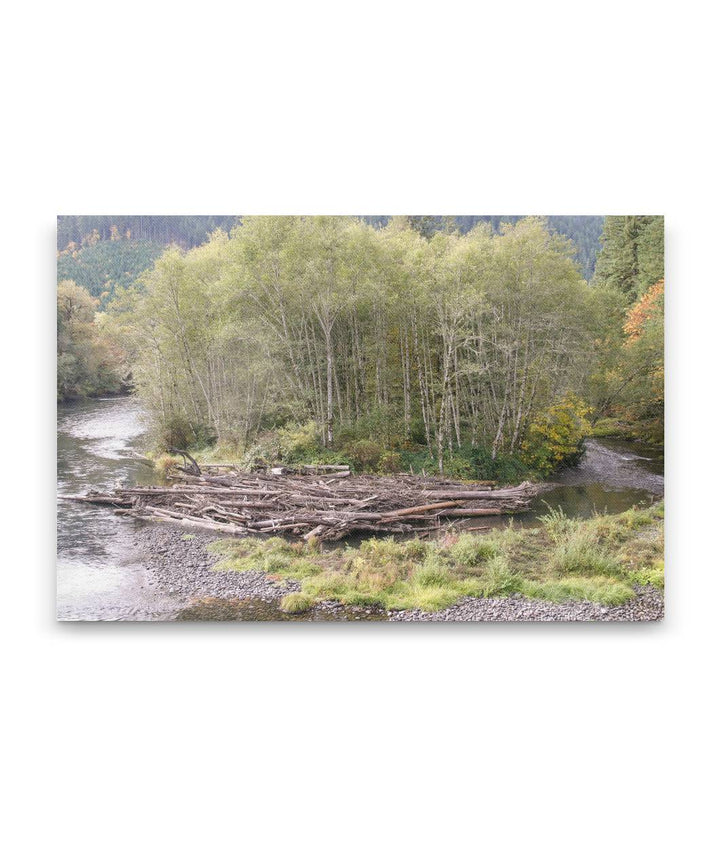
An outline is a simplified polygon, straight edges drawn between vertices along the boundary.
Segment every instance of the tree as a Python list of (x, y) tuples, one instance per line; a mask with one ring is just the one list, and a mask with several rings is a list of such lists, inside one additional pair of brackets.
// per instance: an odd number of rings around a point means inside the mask
[(87, 291), (69, 279), (59, 282), (57, 293), (57, 397), (61, 400), (118, 391), (122, 388), (122, 381), (117, 371), (118, 355), (114, 353), (110, 341), (103, 334), (102, 327), (96, 323), (96, 311), (97, 301), (89, 295)]
[(488, 458), (518, 454), (531, 426), (557, 402), (584, 393), (592, 370), (603, 289), (589, 287), (578, 269), (573, 244), (541, 218), (524, 218), (495, 230), (493, 223), (480, 222), (464, 233), (460, 222), (422, 233), (403, 217), (372, 225), (351, 217), (247, 217), (228, 233), (219, 230), (195, 249), (168, 248), (135, 288), (119, 289), (109, 309), (109, 327), (121, 337), (132, 362), (135, 382), (158, 426), (179, 426), (198, 443), (214, 439), (246, 450), (264, 434), (286, 426), (314, 424), (321, 444), (327, 448), (349, 448), (364, 439), (395, 450), (423, 445), (442, 471), (450, 455), (465, 447), (488, 449)]
[(593, 283), (611, 287), (625, 295), (628, 301), (636, 300), (649, 287), (663, 277), (664, 255), (664, 218), (660, 216), (608, 216), (606, 220), (601, 240), (602, 248), (598, 256)]

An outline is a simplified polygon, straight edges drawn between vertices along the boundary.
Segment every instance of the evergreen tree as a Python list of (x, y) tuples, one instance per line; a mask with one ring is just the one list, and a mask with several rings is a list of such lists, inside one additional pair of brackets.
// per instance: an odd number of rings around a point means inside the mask
[(607, 216), (601, 240), (602, 248), (598, 256), (593, 283), (609, 286), (624, 294), (629, 301), (635, 300), (663, 277), (664, 257), (664, 218), (660, 216)]

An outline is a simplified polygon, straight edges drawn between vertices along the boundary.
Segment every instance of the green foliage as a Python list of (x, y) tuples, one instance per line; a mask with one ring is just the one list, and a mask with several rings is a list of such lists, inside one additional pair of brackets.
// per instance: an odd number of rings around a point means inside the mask
[(117, 289), (132, 286), (143, 272), (150, 268), (163, 251), (163, 246), (155, 243), (118, 238), (113, 240), (92, 240), (92, 234), (90, 240), (78, 245), (72, 243), (57, 256), (57, 271), (58, 281), (69, 279), (74, 281), (99, 300), (99, 308), (103, 310), (112, 299)]
[(383, 450), (379, 443), (369, 439), (363, 439), (347, 445), (343, 450), (353, 465), (354, 469), (359, 472), (370, 471), (376, 471), (383, 455)]
[[(483, 446), (464, 445), (445, 456), (444, 474), (449, 477), (472, 480), (491, 480), (504, 484), (517, 483), (531, 474), (526, 464), (516, 455), (507, 455), (499, 454), (493, 459), (491, 451)], [(427, 447), (415, 446), (413, 450), (404, 450), (400, 452), (401, 470), (417, 474), (439, 475), (439, 468), (437, 458)]]
[[(212, 437), (250, 460), (300, 462), (341, 452), (358, 470), (392, 472), (411, 463), (415, 469), (462, 478), (511, 480), (524, 469), (518, 455), (529, 425), (560, 398), (580, 387), (593, 343), (597, 299), (577, 271), (572, 244), (542, 218), (512, 218), (488, 227), (478, 218), (459, 227), (448, 220), (420, 233), (401, 217), (372, 228), (360, 219), (341, 217), (247, 217), (229, 232), (215, 231), (204, 244), (184, 252), (176, 246), (166, 250), (140, 278), (139, 288), (118, 289), (107, 313), (132, 366), (135, 386), (157, 426), (179, 414), (191, 424), (195, 447)], [(99, 253), (102, 239), (82, 249)], [(126, 245), (126, 238), (105, 243)]]
[(610, 287), (623, 294), (627, 300), (637, 299), (649, 288), (664, 277), (664, 218), (660, 216), (607, 216), (605, 220), (604, 230), (601, 238), (602, 248), (598, 255), (594, 278), (596, 284)]
[(560, 402), (552, 406), (532, 423), (523, 444), (523, 454), (525, 463), (536, 471), (546, 476), (563, 465), (571, 465), (579, 460), (582, 454), (582, 441), (590, 429), (586, 419), (589, 408), (575, 396), (568, 395)]
[(455, 542), (450, 545), (449, 552), (453, 560), (460, 566), (474, 567), (497, 555), (498, 551), (496, 544), (489, 540), (475, 536), (469, 533), (461, 533)]
[(622, 573), (619, 562), (600, 546), (600, 542), (597, 535), (591, 528), (579, 526), (568, 531), (565, 535), (557, 540), (549, 561), (549, 569), (558, 576), (576, 575), (597, 576), (616, 576)]
[(292, 614), (302, 613), (311, 609), (314, 603), (313, 598), (304, 593), (290, 593), (282, 599), (280, 607), (282, 611)]
[(574, 601), (590, 601), (609, 606), (621, 605), (635, 596), (634, 590), (624, 583), (611, 580), (603, 576), (561, 580), (553, 579), (541, 582), (535, 581), (524, 581), (521, 592), (527, 597), (555, 602)]
[(572, 533), (577, 530), (579, 525), (578, 521), (572, 518), (568, 518), (561, 507), (555, 508), (549, 508), (548, 514), (540, 516), (546, 532), (552, 541), (557, 544)]
[(211, 544), (211, 551), (221, 559), (216, 568), (241, 572), (263, 570), (274, 577), (296, 579), (302, 584), (303, 609), (320, 600), (332, 600), (351, 605), (373, 605), (388, 609), (418, 609), (429, 611), (444, 609), (466, 596), (485, 597), (508, 597), (516, 594), (554, 601), (587, 600), (608, 605), (622, 604), (635, 595), (632, 585), (662, 586), (662, 505), (611, 516), (602, 515), (590, 520), (569, 521), (562, 513), (548, 513), (541, 529), (499, 529), (483, 535), (472, 533), (449, 534), (436, 542), (369, 538), (358, 546), (319, 551), (318, 546), (287, 542), (279, 538), (226, 540)]
[[(600, 248), (600, 238), (603, 228), (604, 218), (599, 216), (549, 216), (548, 225), (553, 231), (564, 235), (571, 239), (576, 248), (578, 263), (585, 279), (589, 281), (594, 272), (597, 252)], [(426, 238), (430, 238), (436, 231), (458, 230), (463, 233), (467, 233), (479, 224), (488, 223), (495, 232), (500, 232), (504, 223), (515, 223), (522, 218), (516, 216), (466, 215), (447, 217), (422, 215), (408, 217), (409, 225)], [(366, 218), (376, 225), (387, 225), (387, 217)]]
[(598, 327), (595, 365), (588, 382), (588, 399), (593, 405), (595, 422), (611, 419), (621, 426), (621, 433), (657, 442), (663, 442), (664, 394), (663, 350), (664, 326), (662, 293), (664, 274), (664, 219), (660, 216), (619, 216), (606, 218), (603, 241), (593, 282), (606, 307)]
[(291, 463), (307, 460), (318, 453), (320, 449), (318, 425), (311, 421), (302, 425), (292, 424), (278, 430), (278, 442), (279, 460)]
[(645, 567), (630, 571), (626, 574), (626, 578), (630, 583), (641, 586), (650, 586), (662, 590), (664, 587), (664, 561), (657, 561), (653, 566)]
[(96, 317), (97, 301), (89, 295), (87, 291), (70, 280), (64, 280), (59, 283), (57, 290), (57, 400), (64, 400), (102, 394), (119, 392), (124, 389), (124, 380), (117, 369), (118, 358), (114, 350), (113, 343)]
[[(60, 218), (59, 276), (72, 276), (109, 308), (97, 330), (77, 325), (75, 338), (64, 332), (58, 355), (58, 378), (62, 396), (115, 388), (130, 375), (162, 441), (182, 433), (181, 447), (197, 448), (215, 442), (251, 463), (350, 462), (358, 472), (410, 470), (465, 479), (491, 479), (506, 483), (571, 462), (578, 454), (575, 423), (563, 425), (562, 408), (570, 401), (588, 400), (596, 417), (611, 416), (645, 424), (657, 439), (662, 433), (662, 316), (648, 319), (631, 343), (622, 333), (627, 305), (663, 273), (662, 217), (606, 218), (603, 256), (591, 289), (583, 279), (577, 261), (589, 275), (600, 218), (438, 217), (428, 215), (406, 218), (294, 217), (185, 218)], [(82, 337), (104, 342), (103, 348), (83, 346)]]
[(483, 597), (506, 597), (522, 590), (523, 581), (520, 575), (512, 571), (507, 556), (496, 555), (490, 558), (480, 579), (479, 595)]
[(399, 452), (393, 451), (384, 451), (381, 455), (377, 465), (378, 472), (386, 474), (393, 474), (401, 472), (402, 468), (402, 458)]

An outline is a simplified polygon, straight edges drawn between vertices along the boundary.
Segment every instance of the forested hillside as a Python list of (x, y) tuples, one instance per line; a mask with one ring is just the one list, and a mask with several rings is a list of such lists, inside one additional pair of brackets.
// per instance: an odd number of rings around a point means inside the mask
[[(118, 215), (110, 216), (58, 216), (57, 243), (58, 252), (66, 251), (69, 245), (78, 248), (90, 238), (101, 243), (125, 238), (146, 246), (166, 246), (173, 243), (186, 249), (202, 244), (210, 233), (217, 229), (228, 231), (242, 219), (238, 216), (158, 216), (146, 215), (124, 216)], [(593, 274), (604, 220), (599, 216), (551, 216), (547, 218), (549, 228), (573, 240), (577, 253), (577, 259), (584, 277), (589, 280)], [(522, 218), (518, 215), (501, 215), (447, 216), (416, 215), (409, 218), (411, 224), (426, 236), (455, 227), (465, 234), (479, 222), (490, 223), (497, 233), (504, 222), (513, 223)], [(363, 216), (360, 218), (377, 227), (385, 227), (391, 218), (387, 216)]]
[[(576, 252), (576, 260), (585, 279), (589, 281), (594, 272), (597, 254), (599, 250), (604, 218), (600, 216), (576, 215), (578, 216), (554, 216), (544, 217), (550, 230), (566, 236), (572, 241)], [(504, 223), (514, 224), (525, 215), (481, 215), (437, 216), (426, 215), (408, 217), (410, 224), (427, 238), (436, 232), (458, 229), (462, 233), (466, 233), (479, 223), (489, 223), (494, 231), (499, 233)], [(391, 217), (363, 217), (374, 226), (386, 226)]]
[(238, 216), (202, 216), (198, 215), (184, 216), (144, 215), (99, 215), (83, 216), (61, 215), (57, 221), (57, 248), (59, 252), (67, 248), (70, 243), (80, 245), (86, 237), (96, 233), (99, 240), (108, 241), (120, 235), (137, 241), (148, 242), (165, 246), (174, 243), (186, 248), (197, 246), (205, 241), (209, 233), (219, 228), (229, 231), (238, 220)]
[(101, 239), (97, 231), (90, 233), (78, 244), (71, 242), (57, 255), (57, 282), (72, 281), (86, 290), (92, 297), (97, 298), (97, 305), (100, 310), (104, 310), (118, 287), (127, 287), (135, 284), (140, 274), (149, 269), (165, 249), (164, 245), (153, 241), (132, 239), (130, 231), (123, 235), (115, 228), (108, 240)]

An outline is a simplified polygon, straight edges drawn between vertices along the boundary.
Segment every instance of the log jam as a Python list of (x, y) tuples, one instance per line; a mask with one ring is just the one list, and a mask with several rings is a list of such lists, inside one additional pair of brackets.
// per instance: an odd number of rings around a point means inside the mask
[(459, 482), (401, 474), (391, 476), (351, 475), (347, 467), (337, 467), (326, 471), (321, 467), (297, 469), (279, 468), (262, 474), (240, 472), (230, 467), (228, 472), (218, 475), (216, 466), (201, 467), (199, 476), (178, 469), (174, 472), (172, 485), (118, 488), (109, 493), (94, 492), (61, 498), (114, 507), (119, 513), (142, 519), (164, 520), (235, 536), (279, 534), (333, 542), (353, 533), (407, 534), (437, 530), (445, 518), (457, 519), (507, 514), (526, 510), (542, 486), (526, 482), (514, 487), (495, 489), (487, 482)]

